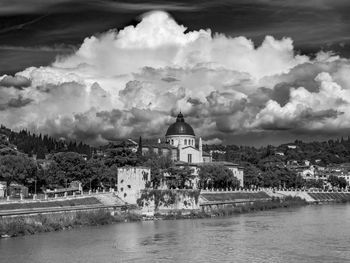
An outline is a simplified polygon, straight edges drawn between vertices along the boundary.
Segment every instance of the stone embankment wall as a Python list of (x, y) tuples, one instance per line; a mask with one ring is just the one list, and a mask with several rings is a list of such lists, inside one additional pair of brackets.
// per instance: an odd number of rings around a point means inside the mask
[(160, 190), (150, 189), (148, 190), (142, 190), (140, 198), (137, 200), (137, 204), (142, 208), (142, 214), (148, 216), (152, 216), (157, 213), (160, 214), (167, 214), (178, 213), (185, 214), (195, 210), (199, 210), (199, 197), (200, 191), (187, 189), (183, 190)]
[(327, 202), (346, 202), (350, 201), (350, 193), (348, 192), (318, 192), (296, 191), (266, 191), (270, 196), (275, 197), (283, 198), (287, 196), (298, 197), (299, 197), (305, 200), (310, 203)]
[(334, 201), (339, 202), (346, 202), (350, 201), (350, 193), (348, 192), (310, 192), (307, 194), (317, 202), (330, 202)]
[(203, 212), (210, 213), (215, 212), (216, 210), (241, 206), (251, 205), (258, 201), (263, 202), (269, 201), (273, 198), (263, 191), (202, 191), (200, 195), (200, 207)]
[(251, 205), (257, 201), (264, 202), (272, 199), (266, 192), (260, 191), (210, 191), (188, 190), (143, 190), (140, 197), (137, 202), (142, 209), (142, 214), (148, 216), (152, 216), (155, 214), (168, 214), (179, 213), (184, 214), (189, 213), (192, 211), (202, 211), (209, 212), (216, 209), (228, 206), (243, 206), (248, 204)]
[(280, 191), (266, 190), (266, 193), (272, 197), (284, 198), (288, 196), (295, 197), (300, 197), (300, 198), (305, 200), (310, 203), (316, 201), (305, 191)]

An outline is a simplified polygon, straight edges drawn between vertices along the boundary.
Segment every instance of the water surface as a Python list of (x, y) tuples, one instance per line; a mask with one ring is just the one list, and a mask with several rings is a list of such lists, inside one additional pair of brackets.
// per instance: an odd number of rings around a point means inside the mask
[(350, 262), (350, 205), (325, 205), (321, 206), (310, 206), (299, 208), (266, 211), (223, 218), (187, 220), (161, 221), (118, 224), (106, 226), (84, 228), (67, 231), (40, 234), (29, 236), (0, 240), (0, 262), (15, 263), (34, 262), (32, 263), (93, 262), (260, 262)]

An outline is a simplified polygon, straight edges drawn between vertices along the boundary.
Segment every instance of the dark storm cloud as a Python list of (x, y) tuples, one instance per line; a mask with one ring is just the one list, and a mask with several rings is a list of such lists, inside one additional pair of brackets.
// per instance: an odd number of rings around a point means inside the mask
[(166, 82), (174, 82), (179, 80), (173, 77), (166, 77), (161, 79)]
[(18, 98), (14, 99), (14, 98), (9, 101), (8, 103), (8, 107), (18, 108), (23, 107), (27, 105), (32, 102), (32, 99), (26, 98), (21, 97), (23, 96), (18, 96)]
[(66, 2), (74, 2), (71, 0), (24, 0), (26, 1), (20, 0), (2, 0), (0, 3), (0, 14), (4, 15), (19, 14), (35, 13), (46, 12), (48, 8), (56, 4)]
[[(186, 0), (170, 1), (140, 1), (84, 0), (2, 0), (0, 4), (0, 46), (23, 47), (46, 47), (53, 50), (51, 53), (42, 50), (32, 51), (17, 50), (19, 52), (0, 50), (4, 55), (0, 63), (0, 73), (11, 73), (31, 66), (30, 61), (34, 61), (34, 66), (41, 65), (47, 65), (54, 60), (55, 56), (69, 53), (69, 50), (54, 50), (57, 45), (78, 45), (85, 37), (114, 28), (123, 28), (126, 24), (135, 23), (134, 19), (144, 12), (159, 9), (170, 11), (179, 22), (189, 27), (189, 30), (204, 28), (211, 28), (213, 32), (221, 32), (233, 36), (243, 35), (251, 38), (259, 43), (265, 35), (273, 35), (277, 37), (289, 36), (293, 38), (297, 49), (304, 53), (315, 53), (321, 48), (326, 50), (331, 49), (345, 55), (350, 55), (350, 18), (348, 14), (350, 10), (350, 2), (345, 0), (331, 1), (318, 0), (304, 1), (281, 0), (277, 1), (262, 0), (212, 1)], [(5, 53), (11, 52), (11, 56)]]
[[(327, 119), (336, 119), (340, 115), (345, 114), (332, 109), (318, 111), (314, 111), (310, 108), (309, 108), (300, 113), (300, 115), (292, 120), (280, 120), (273, 123), (267, 123), (260, 126), (263, 130), (271, 130), (276, 131), (280, 130), (293, 131), (302, 131), (306, 132), (307, 126), (310, 122), (321, 122)], [(315, 130), (312, 131), (315, 132)]]
[(25, 77), (21, 76), (5, 76), (4, 78), (0, 80), (0, 87), (13, 87), (17, 89), (22, 89), (30, 86), (31, 82), (30, 80)]
[(5, 109), (12, 108), (20, 108), (25, 106), (31, 103), (32, 101), (32, 99), (27, 98), (23, 98), (20, 94), (17, 98), (13, 98), (8, 101), (8, 102), (4, 104), (0, 104), (0, 111), (7, 110)]

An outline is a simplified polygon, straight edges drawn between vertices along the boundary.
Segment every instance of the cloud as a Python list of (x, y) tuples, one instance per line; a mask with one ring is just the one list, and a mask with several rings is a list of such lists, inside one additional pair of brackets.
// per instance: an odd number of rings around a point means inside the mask
[(108, 5), (115, 8), (124, 10), (128, 10), (135, 11), (133, 10), (141, 11), (156, 10), (177, 11), (196, 11), (202, 9), (202, 7), (198, 5), (193, 5), (182, 3), (168, 1), (168, 3), (146, 3), (148, 2), (142, 3), (136, 3), (118, 2), (114, 2), (114, 1), (108, 4)]
[(31, 85), (31, 81), (27, 78), (19, 75), (15, 76), (4, 76), (0, 81), (0, 87), (13, 87), (18, 89), (22, 89), (30, 86)]
[(7, 110), (5, 109), (12, 108), (20, 108), (25, 106), (32, 102), (32, 99), (27, 98), (23, 98), (20, 94), (17, 98), (11, 98), (8, 102), (4, 104), (0, 104), (0, 111)]
[(153, 12), (145, 15), (137, 25), (124, 27), (121, 31), (113, 30), (86, 38), (74, 54), (59, 57), (52, 65), (45, 67), (30, 67), (12, 77), (8, 76), (0, 77), (5, 89), (0, 89), (0, 105), (6, 105), (0, 113), (4, 124), (14, 128), (28, 128), (55, 136), (81, 140), (94, 144), (104, 143), (108, 140), (124, 137), (163, 137), (167, 127), (181, 109), (187, 120), (195, 129), (195, 133), (209, 142), (231, 141), (235, 138), (242, 138), (247, 134), (263, 134), (269, 138), (271, 132), (285, 133), (287, 139), (292, 132), (306, 133), (350, 128), (349, 115), (350, 90), (349, 61), (331, 53), (319, 52), (315, 59), (296, 53), (291, 38), (278, 39), (267, 35), (259, 46), (243, 36), (233, 38), (222, 34), (213, 34), (209, 29), (192, 31), (179, 24), (166, 12)]
[(290, 91), (290, 97), (288, 102), (283, 107), (277, 102), (273, 100), (269, 100), (266, 105), (256, 116), (256, 120), (252, 125), (256, 127), (275, 130), (280, 129), (303, 129), (307, 130), (330, 129), (336, 129), (340, 126), (348, 126), (350, 122), (343, 120), (348, 117), (350, 106), (350, 90), (344, 89), (334, 81), (330, 74), (326, 72), (322, 72), (316, 76), (315, 80), (320, 84), (318, 92), (311, 92), (303, 87), (293, 88)]
[(36, 13), (45, 11), (48, 8), (54, 5), (60, 3), (69, 2), (72, 0), (28, 0), (24, 1), (20, 0), (2, 0), (0, 4), (0, 14), (9, 15), (13, 14), (17, 14)]
[(186, 32), (187, 28), (176, 23), (166, 12), (153, 12), (143, 18), (141, 22), (135, 26), (128, 26), (118, 32), (113, 30), (99, 36), (93, 36), (84, 40), (84, 42), (74, 55), (54, 63), (55, 67), (76, 67), (81, 64), (93, 65), (100, 70), (108, 74), (125, 74), (137, 71), (144, 67), (151, 67), (156, 68), (169, 66), (191, 68), (198, 67), (223, 68), (235, 71), (246, 72), (252, 76), (258, 78), (265, 76), (284, 73), (297, 65), (308, 61), (308, 57), (294, 54), (292, 40), (288, 38), (277, 40), (268, 35), (260, 46), (255, 48), (252, 41), (244, 37), (231, 38), (221, 34), (212, 35), (211, 30), (202, 30)]
[(62, 45), (46, 46), (31, 46), (33, 47), (27, 46), (14, 46), (4, 45), (0, 45), (0, 50), (22, 51), (37, 52), (70, 52), (74, 51), (74, 49), (75, 47), (71, 45), (64, 45), (60, 44)]

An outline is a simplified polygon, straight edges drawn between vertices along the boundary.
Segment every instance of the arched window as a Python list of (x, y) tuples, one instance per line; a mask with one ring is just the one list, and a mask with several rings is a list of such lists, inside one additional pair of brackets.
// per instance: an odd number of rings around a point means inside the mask
[(185, 145), (187, 145), (187, 139), (185, 139), (184, 142)]

